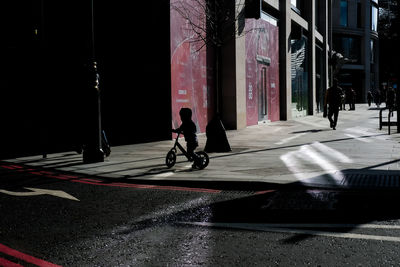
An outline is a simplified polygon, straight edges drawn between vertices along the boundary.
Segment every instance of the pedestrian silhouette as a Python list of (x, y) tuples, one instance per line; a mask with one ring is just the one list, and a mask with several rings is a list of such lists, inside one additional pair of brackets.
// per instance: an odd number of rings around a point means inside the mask
[(355, 110), (356, 94), (355, 90), (352, 88), (350, 88), (350, 98), (349, 102), (350, 106), (350, 110)]
[(367, 98), (369, 108), (370, 107), (373, 99), (373, 96), (371, 91), (368, 91)]
[(333, 86), (327, 89), (325, 97), (325, 110), (327, 105), (328, 109), (328, 113), (327, 116), (330, 122), (330, 127), (334, 130), (336, 130), (337, 122), (338, 120), (339, 108), (341, 104), (342, 96), (343, 93), (341, 88), (338, 85), (338, 80), (334, 78), (333, 82)]
[(387, 108), (392, 109), (394, 108), (395, 100), (396, 95), (394, 89), (391, 87), (389, 87), (387, 91), (386, 106)]
[[(179, 113), (182, 123), (179, 128), (172, 130), (174, 133), (182, 132), (185, 138), (185, 139), (187, 146), (187, 151), (188, 155), (194, 159), (198, 158), (197, 157), (197, 156), (194, 152), (194, 151), (198, 146), (198, 142), (196, 133), (197, 129), (195, 124), (192, 120), (192, 110), (189, 108), (181, 108), (181, 109)], [(195, 167), (195, 163), (194, 165), (191, 167)]]
[(380, 107), (381, 102), (381, 98), (380, 91), (378, 90), (376, 90), (374, 97), (375, 103), (378, 108)]

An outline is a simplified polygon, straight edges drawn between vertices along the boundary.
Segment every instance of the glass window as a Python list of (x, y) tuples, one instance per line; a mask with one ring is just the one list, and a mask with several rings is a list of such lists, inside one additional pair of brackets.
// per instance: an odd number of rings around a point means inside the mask
[(295, 8), (297, 5), (297, 0), (291, 0), (291, 6), (292, 4)]
[(346, 27), (348, 26), (348, 4), (347, 0), (341, 0), (340, 3), (340, 25)]
[(309, 106), (308, 101), (308, 86), (309, 88), (308, 79), (308, 63), (307, 44), (307, 40), (303, 35), (302, 38), (298, 40), (291, 40), (291, 63), (292, 97), (292, 115), (294, 118), (308, 115), (308, 110)]
[(354, 61), (354, 63), (359, 64), (361, 60), (361, 54), (360, 49), (361, 43), (360, 38), (348, 37), (339, 37), (334, 39), (334, 50), (335, 50), (340, 53), (345, 57), (349, 59)]
[(371, 30), (376, 31), (377, 31), (378, 25), (378, 10), (376, 6), (372, 5), (371, 8)]

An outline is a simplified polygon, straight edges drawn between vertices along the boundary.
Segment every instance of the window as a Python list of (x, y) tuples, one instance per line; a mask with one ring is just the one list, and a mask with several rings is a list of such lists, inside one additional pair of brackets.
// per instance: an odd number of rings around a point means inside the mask
[(344, 27), (347, 27), (348, 25), (348, 4), (347, 0), (341, 0), (340, 3), (340, 25)]
[(302, 1), (300, 0), (291, 0), (291, 9), (295, 11), (295, 12), (299, 14), (301, 13), (301, 9)]
[(373, 31), (377, 31), (378, 27), (378, 8), (376, 6), (372, 5), (371, 8), (371, 30)]
[(359, 38), (342, 36), (344, 37), (340, 37), (334, 38), (334, 50), (338, 51), (340, 53), (345, 57), (351, 60), (354, 60), (354, 63), (359, 64), (361, 60), (361, 51), (360, 53), (361, 39)]

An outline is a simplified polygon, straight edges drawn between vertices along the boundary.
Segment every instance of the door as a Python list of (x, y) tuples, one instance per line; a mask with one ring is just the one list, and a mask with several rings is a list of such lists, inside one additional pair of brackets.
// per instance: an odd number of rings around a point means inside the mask
[(259, 121), (263, 121), (268, 119), (268, 115), (267, 96), (267, 67), (263, 66), (260, 70), (260, 77), (258, 81), (259, 82), (258, 87), (259, 92), (258, 107), (258, 115)]

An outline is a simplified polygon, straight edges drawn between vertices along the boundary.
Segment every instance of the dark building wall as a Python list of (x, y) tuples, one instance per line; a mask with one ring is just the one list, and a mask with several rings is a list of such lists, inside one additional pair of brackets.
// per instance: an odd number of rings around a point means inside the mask
[(96, 45), (101, 73), (103, 110), (103, 127), (106, 131), (112, 145), (117, 145), (166, 139), (171, 137), (171, 88), (169, 18), (169, 1), (135, 1), (118, 3), (107, 1), (100, 1), (96, 10)]
[[(6, 25), (0, 48), (1, 63), (0, 86), (1, 138), (4, 142), (4, 146), (0, 153), (0, 158), (12, 157), (40, 153), (44, 150), (50, 152), (70, 150), (82, 140), (82, 128), (87, 122), (88, 106), (85, 97), (88, 89), (87, 74), (87, 64), (92, 57), (90, 17), (91, 6), (89, 0), (68, 2), (44, 0), (30, 0), (22, 3), (13, 1), (2, 1), (0, 5), (2, 25)], [(103, 125), (112, 145), (124, 144), (165, 139), (171, 136), (169, 130), (171, 126), (169, 36), (169, 9), (168, 1), (157, 1), (157, 5), (152, 2), (147, 3), (122, 3), (95, 1), (95, 45), (101, 80)]]

